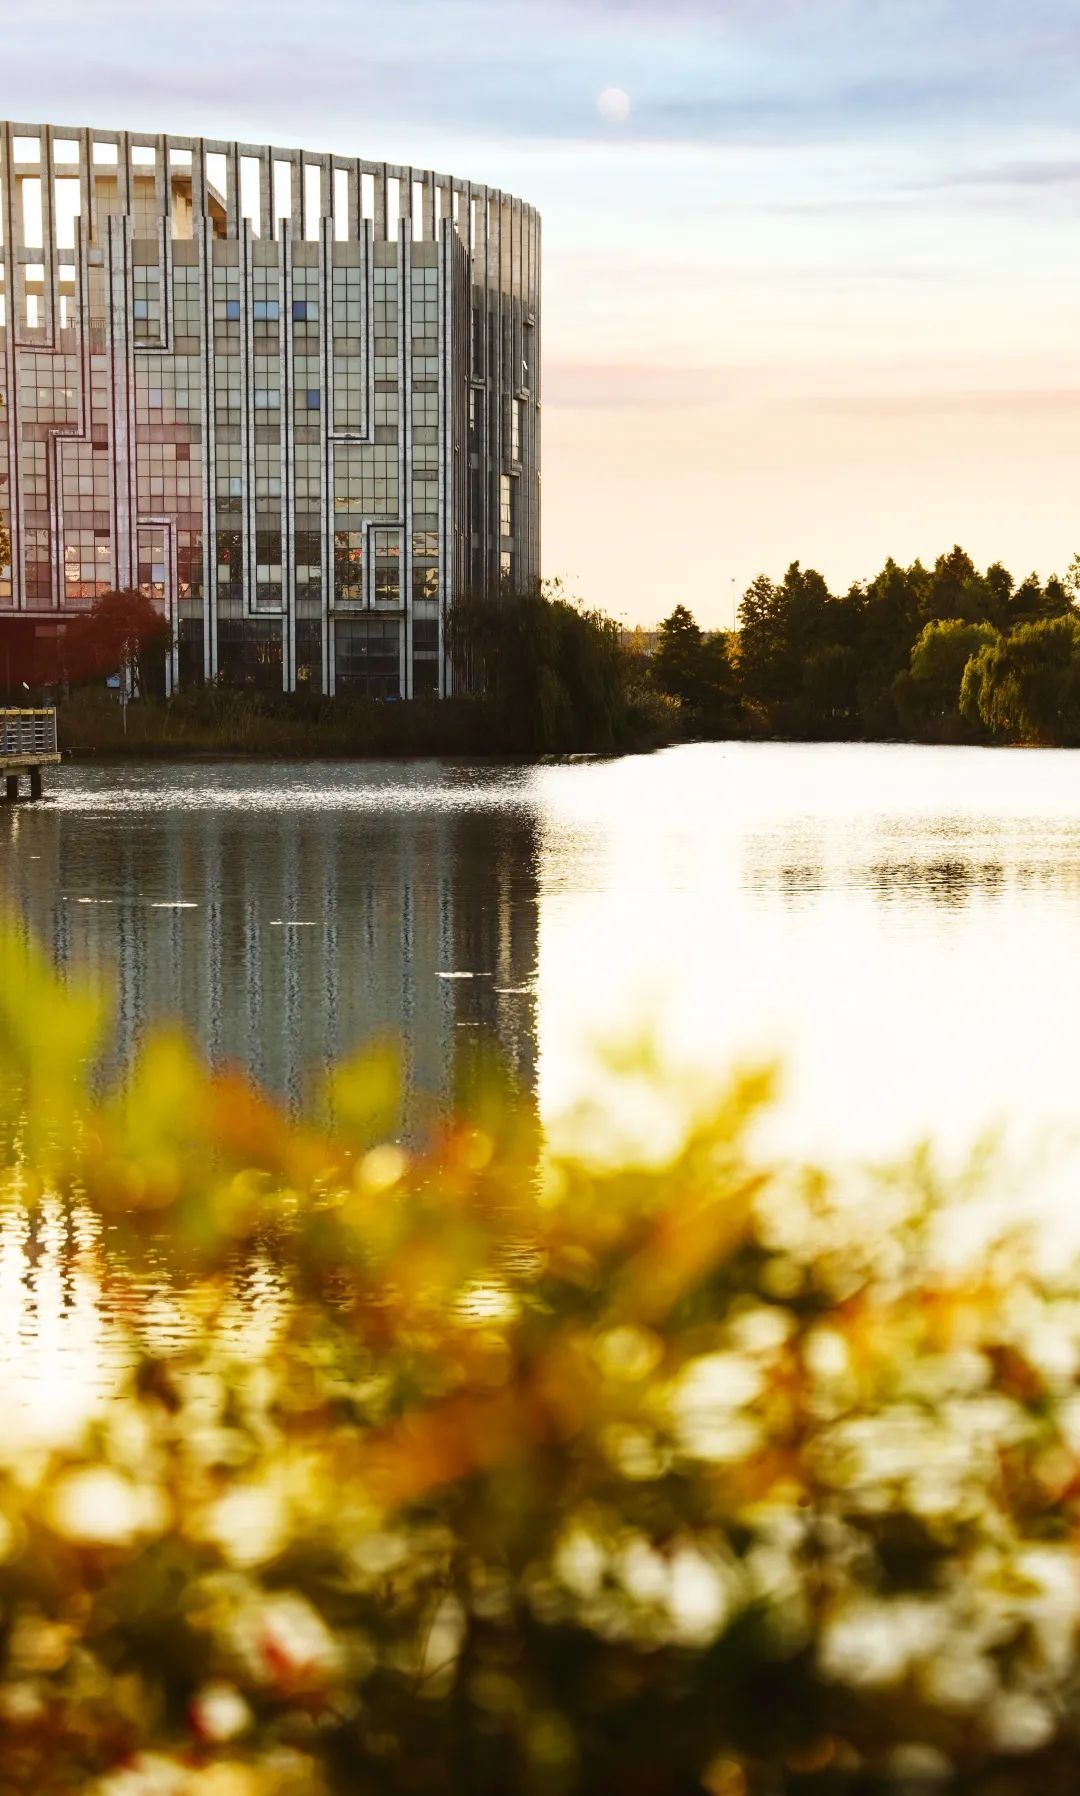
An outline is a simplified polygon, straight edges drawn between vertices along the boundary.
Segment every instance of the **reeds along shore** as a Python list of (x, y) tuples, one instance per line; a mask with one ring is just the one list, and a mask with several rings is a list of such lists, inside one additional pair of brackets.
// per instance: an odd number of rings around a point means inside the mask
[(113, 696), (81, 690), (59, 704), (60, 748), (78, 758), (95, 755), (162, 756), (265, 755), (297, 757), (500, 756), (624, 752), (653, 748), (676, 738), (665, 706), (629, 705), (614, 728), (569, 716), (546, 728), (527, 713), (514, 715), (481, 697), (392, 702), (342, 698), (325, 699), (207, 688), (167, 700), (146, 698), (123, 709)]

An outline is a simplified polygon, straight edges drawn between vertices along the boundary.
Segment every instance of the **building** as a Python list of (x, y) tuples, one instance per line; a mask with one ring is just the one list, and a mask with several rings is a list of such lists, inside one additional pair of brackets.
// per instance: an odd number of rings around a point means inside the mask
[(0, 573), (0, 687), (23, 665), (44, 666), (66, 622), (109, 588), (139, 586), (164, 608), (173, 626), (167, 688), (214, 680), (276, 689), (407, 697), (451, 690), (444, 631), (447, 606), (466, 588), (532, 581), (539, 574), (540, 222), (535, 210), (499, 191), (428, 171), (334, 155), (179, 137), (6, 123), (0, 126), (0, 509), (10, 524), (11, 568)]

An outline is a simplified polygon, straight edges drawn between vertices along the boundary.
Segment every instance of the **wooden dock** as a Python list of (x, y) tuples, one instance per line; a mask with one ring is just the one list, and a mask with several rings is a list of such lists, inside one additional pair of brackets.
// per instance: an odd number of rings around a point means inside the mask
[(10, 802), (20, 798), (20, 782), (25, 776), (29, 782), (29, 797), (33, 800), (42, 797), (44, 767), (60, 764), (57, 742), (57, 718), (55, 708), (0, 708), (0, 777), (4, 780), (6, 796)]

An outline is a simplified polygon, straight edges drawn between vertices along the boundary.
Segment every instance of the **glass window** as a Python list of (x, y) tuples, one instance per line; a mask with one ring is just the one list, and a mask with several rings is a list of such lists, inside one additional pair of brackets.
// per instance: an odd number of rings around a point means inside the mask
[(356, 529), (335, 532), (335, 594), (337, 599), (348, 602), (361, 602), (363, 598), (363, 533)]
[(397, 619), (339, 619), (336, 628), (337, 649), (336, 670), (338, 689), (373, 698), (397, 698), (400, 694), (399, 649), (399, 627)]

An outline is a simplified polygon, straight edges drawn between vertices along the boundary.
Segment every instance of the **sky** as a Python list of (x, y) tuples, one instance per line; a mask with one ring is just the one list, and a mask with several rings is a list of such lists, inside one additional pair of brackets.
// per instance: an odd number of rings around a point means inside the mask
[(727, 626), (748, 580), (801, 559), (841, 588), (894, 557), (931, 559), (959, 540), (981, 564), (1001, 558), (1015, 575), (1064, 569), (1080, 546), (1080, 229), (1080, 9), (1075, 0), (374, 0), (154, 0), (0, 0), (0, 115), (19, 120), (205, 134), (431, 166), (520, 194), (543, 214), (543, 566), (583, 600), (631, 624), (650, 624), (683, 601), (707, 627)]

